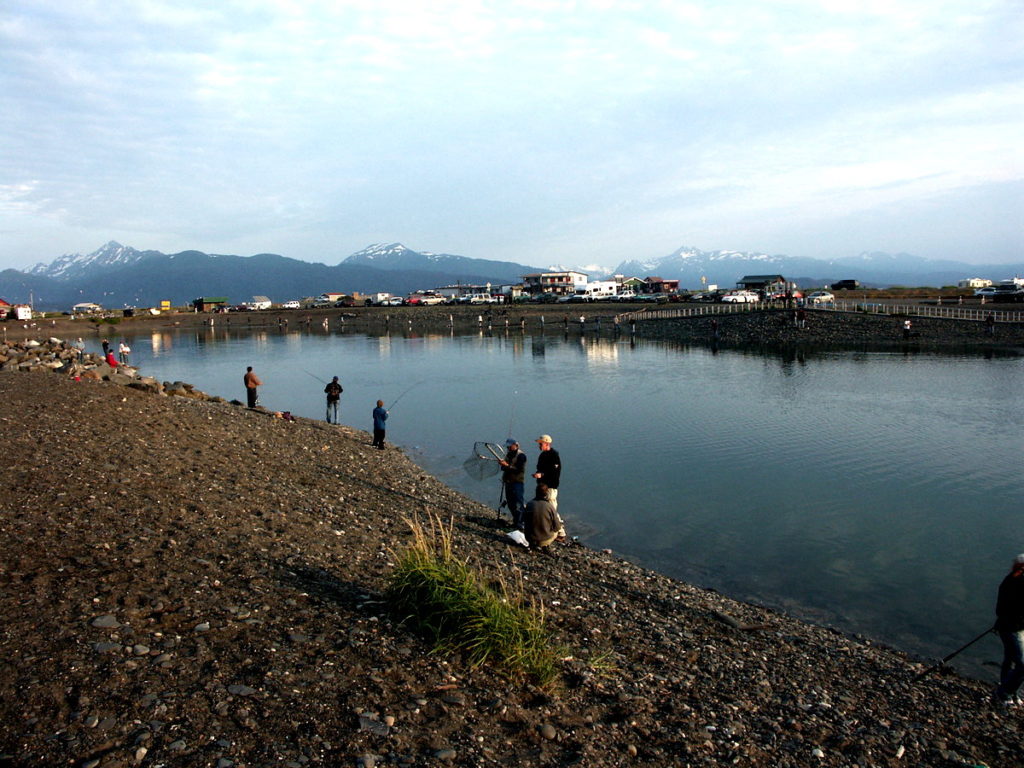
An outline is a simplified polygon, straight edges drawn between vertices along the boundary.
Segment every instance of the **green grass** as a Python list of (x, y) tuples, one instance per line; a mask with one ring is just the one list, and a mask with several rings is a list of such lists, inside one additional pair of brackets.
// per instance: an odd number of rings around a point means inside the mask
[(528, 675), (539, 685), (548, 686), (557, 678), (560, 650), (552, 644), (550, 633), (545, 626), (543, 605), (525, 599), (521, 581), (512, 586), (502, 577), (488, 586), (466, 561), (455, 556), (452, 548), (453, 524), (446, 525), (433, 518), (428, 532), (418, 521), (407, 520), (414, 535), (411, 544), (397, 556), (396, 568), (389, 581), (385, 595), (394, 617), (424, 635), (434, 646), (435, 653), (461, 652), (474, 667), (490, 662), (512, 675)]

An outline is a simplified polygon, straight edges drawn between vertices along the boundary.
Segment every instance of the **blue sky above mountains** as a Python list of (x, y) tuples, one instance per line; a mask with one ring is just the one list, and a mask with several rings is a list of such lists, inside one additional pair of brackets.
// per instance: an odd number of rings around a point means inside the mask
[(112, 239), (166, 252), (188, 249), (243, 254), (266, 252), (334, 264), (369, 243), (401, 241), (428, 250), (533, 264), (613, 265), (629, 259), (651, 260), (685, 244), (833, 259), (873, 250), (976, 262), (1021, 261), (1024, 246), (1024, 17), (1016, 0), (757, 2), (330, 3), (277, 1), (68, 3), (56, 0), (11, 0), (0, 8), (0, 90), (6, 118), (0, 122), (0, 267), (23, 268)]

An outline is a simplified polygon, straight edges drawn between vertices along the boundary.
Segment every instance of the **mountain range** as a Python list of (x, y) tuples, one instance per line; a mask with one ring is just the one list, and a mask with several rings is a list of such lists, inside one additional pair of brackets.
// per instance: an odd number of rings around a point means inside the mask
[[(331, 266), (269, 254), (247, 256), (210, 254), (193, 250), (170, 254), (152, 250), (141, 251), (112, 241), (89, 254), (66, 254), (23, 271), (9, 269), (0, 272), (0, 296), (12, 304), (32, 301), (37, 309), (66, 310), (78, 302), (91, 301), (107, 308), (156, 305), (164, 299), (181, 306), (200, 296), (226, 296), (233, 304), (263, 294), (278, 302), (329, 292), (386, 292), (401, 295), (417, 290), (457, 284), (496, 285), (519, 283), (523, 274), (556, 269), (447, 254), (414, 251), (398, 243), (372, 245)], [(882, 287), (892, 285), (947, 286), (967, 277), (982, 277), (996, 281), (1024, 273), (1024, 263), (979, 265), (926, 259), (907, 254), (864, 253), (851, 259), (825, 260), (723, 250), (707, 251), (685, 246), (662, 258), (624, 261), (609, 273), (577, 268), (594, 279), (614, 274), (679, 280), (683, 288), (700, 288), (704, 277), (707, 283), (728, 287), (747, 274), (780, 274), (804, 287), (819, 286), (840, 279), (858, 279), (862, 284)]]

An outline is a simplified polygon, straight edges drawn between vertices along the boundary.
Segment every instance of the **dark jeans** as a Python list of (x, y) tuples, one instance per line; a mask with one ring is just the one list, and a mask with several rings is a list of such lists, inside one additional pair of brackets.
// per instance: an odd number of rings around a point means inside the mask
[(504, 486), (506, 502), (511, 516), (514, 527), (520, 530), (524, 529), (524, 482), (505, 482)]
[(385, 430), (383, 429), (374, 428), (373, 433), (373, 441), (372, 445), (380, 449), (385, 449)]
[(1001, 676), (1000, 683), (996, 690), (996, 694), (999, 698), (1007, 699), (1016, 694), (1024, 681), (1024, 630), (1015, 632), (999, 630), (999, 635), (1004, 647), (1004, 657), (1001, 668)]
[(255, 408), (258, 403), (258, 389), (255, 387), (247, 387), (247, 404), (249, 408)]

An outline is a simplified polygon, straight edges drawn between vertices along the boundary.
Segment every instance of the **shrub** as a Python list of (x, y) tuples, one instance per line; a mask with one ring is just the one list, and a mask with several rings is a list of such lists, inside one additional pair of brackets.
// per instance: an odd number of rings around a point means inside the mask
[(512, 587), (502, 578), (487, 586), (466, 561), (455, 557), (452, 548), (452, 522), (447, 527), (432, 517), (429, 533), (417, 520), (407, 520), (413, 534), (413, 541), (397, 558), (396, 568), (389, 580), (385, 595), (393, 617), (424, 635), (434, 646), (434, 652), (463, 652), (474, 667), (491, 661), (512, 674), (526, 674), (543, 687), (556, 679), (559, 650), (553, 646), (545, 623), (542, 605), (525, 599), (521, 582)]

